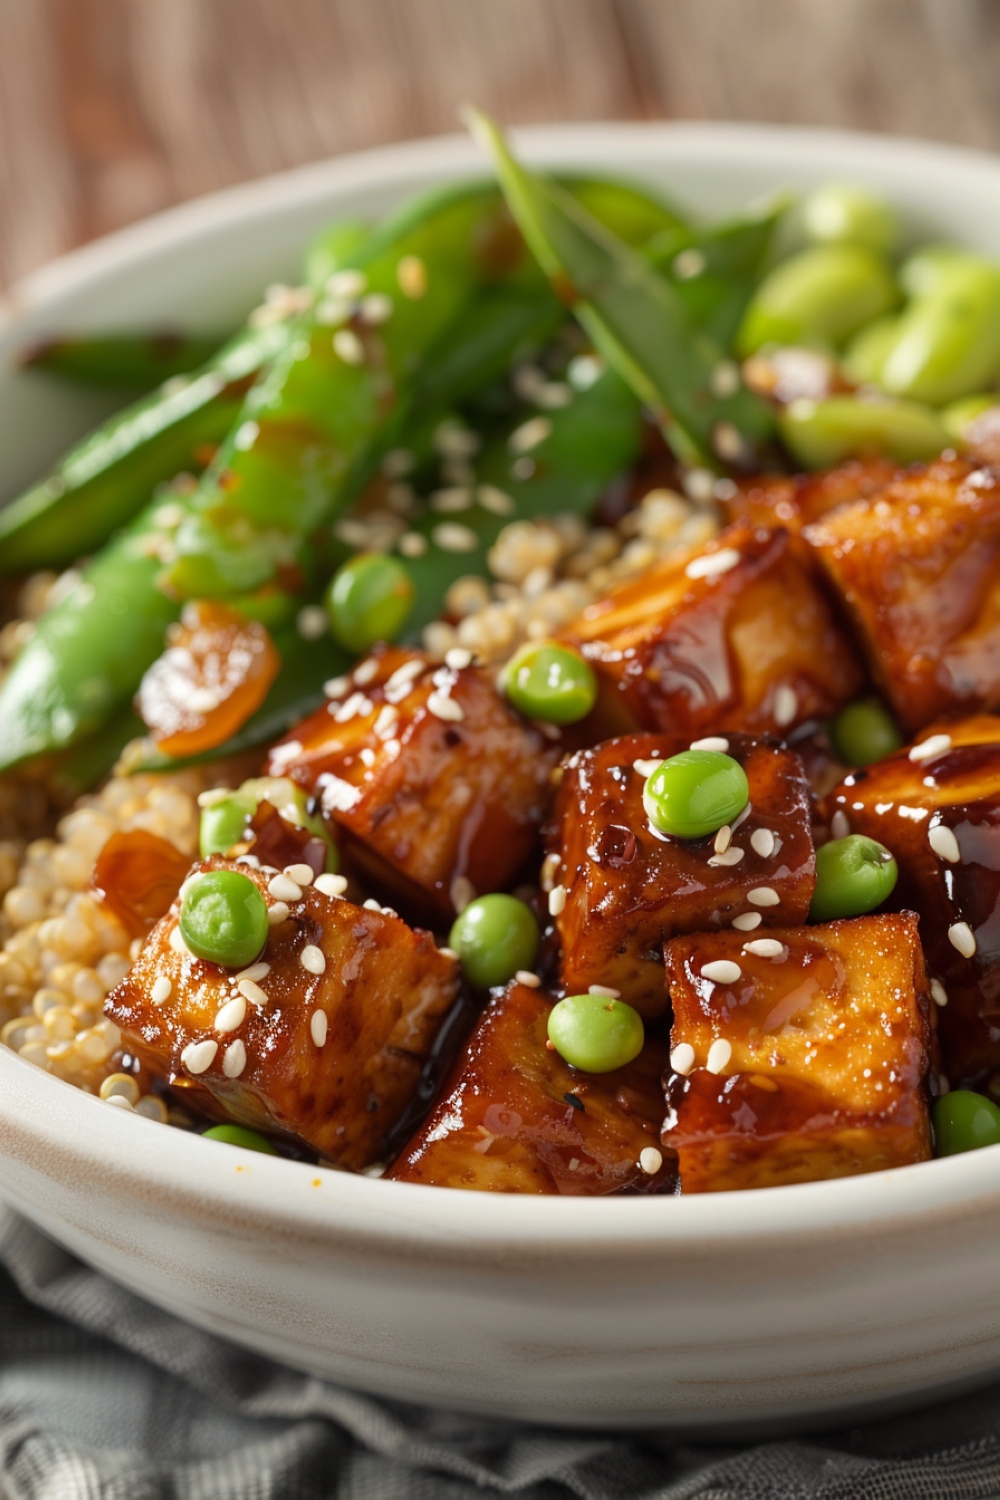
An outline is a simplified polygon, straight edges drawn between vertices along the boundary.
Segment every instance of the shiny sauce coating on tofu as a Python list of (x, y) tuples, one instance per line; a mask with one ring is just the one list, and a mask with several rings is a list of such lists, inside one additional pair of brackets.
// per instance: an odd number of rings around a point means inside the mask
[(587, 1196), (623, 1191), (658, 1192), (673, 1190), (675, 1178), (672, 1159), (659, 1145), (663, 1109), (661, 1075), (667, 1059), (664, 1044), (648, 1036), (642, 1054), (629, 1065), (603, 1075), (582, 1074), (547, 1046), (547, 1021), (554, 999), (539, 989), (513, 983), (490, 1003), (451, 1073), (428, 1120), (386, 1175), (398, 1181), (498, 1192)]
[[(151, 933), (130, 973), (108, 997), (104, 1011), (121, 1029), (129, 1050), (180, 1095), (188, 1090), (194, 1107), (260, 1130), (294, 1136), (339, 1165), (357, 1170), (379, 1161), (393, 1128), (411, 1101), (439, 1028), (454, 1005), (459, 985), (457, 962), (437, 948), (430, 933), (413, 930), (392, 913), (360, 907), (309, 885), (297, 899), (283, 901), (289, 915), (272, 926), (261, 960), (239, 973), (196, 958), (182, 945), (176, 903)], [(267, 896), (268, 874), (241, 863), (236, 868), (257, 884), (273, 909), (279, 903)], [(200, 867), (200, 871), (231, 867), (217, 857)]]
[(597, 673), (600, 695), (596, 719), (608, 734), (635, 729), (659, 729), (692, 738), (735, 730), (782, 735), (806, 721), (830, 715), (860, 690), (864, 675), (815, 578), (807, 551), (784, 529), (768, 530), (741, 523), (728, 528), (702, 551), (667, 559), (587, 608), (562, 634), (583, 653)]
[(471, 665), (458, 670), (434, 664), (418, 653), (387, 647), (370, 656), (339, 687), (338, 694), (271, 750), (269, 773), (289, 776), (317, 799), (353, 867), (394, 902), (424, 919), (446, 923), (455, 915), (454, 887), (459, 880), (478, 892), (500, 890), (515, 877), (535, 845), (550, 798), (550, 775), (560, 748), (514, 712), (496, 689), (495, 674)]
[(895, 480), (874, 498), (836, 510), (803, 532), (847, 608), (871, 671), (901, 722), (915, 732), (940, 715), (955, 715), (1000, 707), (1000, 471), (955, 458), (939, 461)]
[(914, 914), (868, 916), (809, 928), (771, 929), (764, 939), (733, 933), (679, 937), (666, 946), (667, 975), (674, 1011), (663, 1143), (678, 1154), (682, 1191), (691, 1193), (765, 1187), (870, 1172), (928, 1159), (931, 1147), (926, 1090), (931, 1057), (928, 986)]
[(899, 466), (885, 459), (873, 457), (851, 460), (834, 468), (815, 473), (788, 475), (763, 474), (737, 481), (734, 494), (724, 502), (725, 513), (731, 521), (743, 520), (759, 527), (785, 527), (794, 533), (842, 505), (871, 498), (902, 473)]
[(986, 714), (932, 724), (914, 745), (881, 762), (848, 775), (826, 800), (827, 818), (842, 832), (847, 829), (879, 840), (895, 855), (900, 873), (892, 904), (910, 906), (920, 913), (922, 940), (938, 1006), (937, 1021), (945, 1072), (953, 1087), (962, 1082), (977, 1082), (1000, 1065), (1000, 718)]
[(805, 922), (816, 881), (808, 784), (798, 755), (782, 746), (735, 733), (718, 742), (745, 768), (751, 800), (727, 838), (670, 839), (651, 827), (643, 805), (644, 781), (656, 762), (688, 748), (689, 741), (659, 734), (622, 736), (571, 756), (564, 766), (548, 847), (558, 862), (554, 875), (567, 895), (555, 922), (562, 950), (562, 982), (568, 993), (586, 991), (592, 983), (612, 987), (647, 1018), (662, 1014), (667, 1004), (662, 955), (662, 942), (678, 933), (717, 930), (739, 918), (760, 928)]

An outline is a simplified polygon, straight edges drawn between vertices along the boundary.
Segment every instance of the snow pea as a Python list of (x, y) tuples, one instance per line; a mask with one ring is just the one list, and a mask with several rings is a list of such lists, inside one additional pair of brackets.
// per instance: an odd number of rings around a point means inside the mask
[(56, 374), (83, 383), (137, 388), (148, 391), (168, 379), (192, 372), (213, 358), (227, 341), (227, 336), (219, 334), (189, 334), (167, 331), (90, 337), (82, 335), (41, 339), (21, 352), (20, 367)]
[[(743, 387), (738, 370), (731, 371), (723, 347), (697, 324), (672, 283), (656, 272), (646, 259), (593, 219), (565, 190), (528, 172), (514, 159), (499, 128), (481, 112), (468, 111), (469, 126), (491, 155), (505, 194), (525, 238), (561, 300), (568, 305), (610, 363), (620, 371), (640, 398), (656, 412), (672, 445), (683, 459), (714, 464), (719, 456), (731, 461), (751, 461), (756, 447), (772, 433), (772, 417), (765, 403)], [(725, 366), (726, 384), (720, 389), (719, 372)]]

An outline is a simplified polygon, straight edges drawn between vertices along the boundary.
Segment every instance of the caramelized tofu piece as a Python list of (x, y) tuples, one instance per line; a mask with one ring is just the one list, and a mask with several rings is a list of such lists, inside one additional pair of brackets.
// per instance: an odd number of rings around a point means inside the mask
[(716, 742), (744, 767), (750, 787), (750, 807), (733, 828), (730, 844), (715, 835), (699, 839), (668, 838), (651, 828), (643, 808), (643, 787), (653, 764), (688, 747), (688, 740), (646, 734), (622, 737), (574, 754), (566, 763), (559, 789), (550, 845), (559, 889), (556, 925), (562, 949), (562, 982), (569, 993), (581, 993), (595, 983), (612, 988), (648, 1018), (662, 1014), (667, 1002), (662, 960), (662, 942), (678, 933), (718, 930), (738, 919), (746, 926), (790, 926), (806, 920), (816, 880), (808, 783), (799, 757), (788, 749), (738, 734)]
[(896, 857), (899, 875), (893, 902), (919, 911), (922, 941), (938, 1004), (937, 1023), (945, 1071), (953, 1087), (1000, 1067), (1000, 717), (980, 715), (932, 726), (913, 747), (846, 777), (827, 799), (826, 812), (834, 833), (863, 833), (886, 845)]
[(882, 458), (871, 457), (850, 460), (834, 468), (810, 474), (753, 476), (737, 482), (734, 494), (723, 501), (726, 514), (730, 521), (747, 521), (754, 526), (785, 527), (795, 533), (839, 506), (873, 497), (902, 472), (898, 466)]
[(966, 459), (942, 460), (891, 483), (875, 498), (836, 510), (803, 532), (851, 615), (872, 673), (901, 722), (915, 732), (939, 716), (1000, 707), (1000, 470), (974, 469)]
[(495, 674), (476, 667), (436, 667), (418, 653), (390, 648), (372, 655), (339, 684), (341, 691), (270, 752), (270, 774), (289, 776), (317, 798), (353, 866), (402, 908), (445, 923), (454, 916), (457, 896), (501, 890), (512, 881), (530, 854), (550, 801), (550, 778), (560, 747), (513, 711), (496, 689)]
[(578, 1072), (547, 1046), (547, 1019), (554, 1000), (541, 990), (514, 983), (489, 1005), (453, 1070), (429, 1118), (386, 1175), (394, 1180), (493, 1192), (545, 1194), (598, 1195), (627, 1190), (647, 1192), (670, 1190), (675, 1180), (672, 1160), (662, 1155), (658, 1139), (663, 1112), (662, 1073), (667, 1060), (665, 1046), (649, 1036), (640, 1056), (627, 1066), (600, 1076)]
[(676, 938), (666, 948), (667, 973), (674, 1012), (663, 1143), (678, 1154), (682, 1192), (693, 1193), (765, 1187), (859, 1174), (926, 1160), (932, 1153), (925, 1086), (930, 1056), (927, 982), (914, 914), (870, 916), (813, 927), (771, 930), (764, 940), (732, 932)]
[[(381, 1160), (390, 1132), (410, 1102), (437, 1032), (459, 992), (456, 960), (438, 950), (430, 933), (413, 930), (391, 913), (359, 907), (309, 885), (295, 901), (282, 891), (290, 915), (273, 925), (261, 960), (241, 975), (191, 956), (180, 940), (177, 902), (150, 934), (131, 972), (107, 998), (104, 1011), (121, 1029), (129, 1051), (177, 1090), (190, 1089), (193, 1105), (257, 1129), (295, 1136), (343, 1167), (357, 1170)], [(278, 898), (267, 896), (268, 875), (242, 863), (239, 869), (258, 884), (272, 908)], [(198, 869), (227, 868), (226, 861), (215, 857)]]
[(693, 738), (732, 730), (784, 734), (806, 721), (831, 715), (860, 689), (862, 672), (812, 575), (807, 551), (783, 529), (766, 530), (744, 523), (729, 528), (701, 551), (674, 556), (585, 609), (563, 636), (584, 653), (596, 671), (601, 691), (595, 721), (610, 734), (638, 728), (662, 730)]

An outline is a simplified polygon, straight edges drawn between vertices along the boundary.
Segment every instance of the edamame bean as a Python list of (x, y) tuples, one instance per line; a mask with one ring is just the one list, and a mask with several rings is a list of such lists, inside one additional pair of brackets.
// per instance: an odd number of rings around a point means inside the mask
[(995, 408), (1000, 409), (1000, 391), (969, 396), (945, 406), (940, 415), (942, 423), (952, 442), (963, 447), (967, 440), (967, 430), (974, 421), (985, 412)]
[(466, 907), (453, 924), (449, 937), (449, 945), (459, 956), (465, 976), (475, 987), (486, 988), (507, 983), (520, 970), (531, 970), (537, 955), (540, 934), (534, 914), (526, 904), (509, 895), (497, 893), (477, 898)]
[(848, 766), (863, 767), (886, 758), (900, 748), (903, 739), (886, 707), (877, 699), (869, 698), (850, 703), (838, 713), (830, 729), (833, 746), (839, 758)]
[(792, 401), (778, 416), (780, 436), (794, 458), (808, 470), (836, 465), (851, 457), (877, 455), (908, 463), (937, 456), (950, 441), (939, 415), (930, 406), (906, 400), (863, 400), (856, 396), (833, 396), (817, 402), (803, 397)]
[(879, 383), (892, 394), (941, 406), (989, 386), (1000, 371), (1000, 267), (980, 257), (962, 256), (941, 271), (933, 290), (914, 300), (900, 317), (895, 342), (885, 355)]
[(822, 922), (862, 915), (875, 909), (888, 898), (895, 886), (898, 872), (895, 859), (887, 848), (873, 839), (860, 835), (850, 835), (821, 846), (816, 853), (817, 882), (810, 909), (810, 921)]
[(249, 1128), (234, 1124), (219, 1124), (203, 1132), (204, 1138), (218, 1141), (252, 1151), (273, 1156), (277, 1155), (274, 1146), (266, 1137)]
[(730, 756), (717, 751), (690, 749), (667, 759), (647, 778), (643, 793), (643, 805), (651, 824), (662, 833), (676, 837), (692, 839), (707, 836), (736, 818), (749, 802), (749, 788), (744, 768)]
[(234, 870), (212, 870), (194, 879), (183, 897), (179, 925), (184, 943), (196, 957), (230, 968), (244, 968), (255, 961), (265, 946), (268, 935), (267, 905), (258, 887), (246, 876)]
[(597, 699), (597, 680), (592, 668), (578, 653), (564, 646), (548, 642), (526, 644), (511, 658), (503, 674), (503, 691), (514, 708), (527, 717), (562, 725), (578, 722), (589, 714)]
[(325, 601), (333, 635), (346, 649), (364, 652), (378, 641), (392, 641), (397, 637), (412, 609), (415, 596), (414, 586), (403, 564), (393, 557), (377, 553), (364, 553), (352, 558), (340, 567), (328, 587)]
[(846, 245), (816, 245), (779, 264), (762, 282), (750, 304), (736, 340), (740, 355), (750, 355), (766, 344), (792, 345), (815, 343), (839, 346), (871, 320), (891, 311), (899, 301), (898, 289), (888, 264), (864, 246)]
[(802, 204), (802, 222), (805, 233), (815, 243), (857, 244), (884, 253), (891, 251), (899, 233), (895, 215), (881, 198), (855, 183), (831, 182), (815, 189), (807, 195)]
[(644, 1044), (643, 1022), (637, 1011), (625, 1002), (602, 995), (585, 994), (567, 997), (554, 1006), (548, 1017), (548, 1037), (556, 1051), (570, 1064), (584, 1072), (602, 1074), (624, 1066), (638, 1056)]
[(970, 1090), (955, 1090), (935, 1099), (932, 1114), (937, 1154), (942, 1157), (961, 1153), (1000, 1143), (1000, 1108), (988, 1098)]
[(931, 244), (922, 247), (904, 260), (899, 268), (898, 277), (902, 289), (909, 299), (921, 298), (934, 292), (943, 272), (947, 271), (957, 260), (961, 260), (967, 253), (955, 245), (943, 244)]
[(225, 853), (242, 838), (248, 821), (256, 810), (256, 800), (239, 793), (234, 793), (201, 809), (199, 832), (200, 856), (204, 859), (215, 853)]
[(898, 315), (888, 315), (865, 325), (854, 337), (849, 344), (841, 361), (843, 371), (850, 381), (857, 385), (878, 384), (885, 358), (897, 339)]

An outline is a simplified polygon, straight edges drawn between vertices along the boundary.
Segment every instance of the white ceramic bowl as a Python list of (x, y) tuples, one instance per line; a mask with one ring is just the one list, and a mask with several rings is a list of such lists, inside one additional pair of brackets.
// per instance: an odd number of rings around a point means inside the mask
[[(860, 1178), (755, 1192), (674, 1199), (577, 1199), (494, 1196), (382, 1182), (246, 1153), (109, 1109), (0, 1048), (0, 1189), (9, 1203), (78, 1255), (147, 1298), (232, 1340), (340, 1382), (407, 1399), (568, 1424), (740, 1428), (796, 1423), (920, 1399), (1000, 1369), (1000, 1148)], [(246, 310), (266, 281), (294, 276), (300, 246), (310, 231), (335, 215), (380, 211), (418, 187), (483, 168), (468, 142), (449, 138), (368, 153), (288, 174), (188, 205), (76, 253), (35, 275), (15, 292), (0, 338), (0, 359), (35, 330), (191, 320), (218, 327)], [(841, 176), (878, 186), (898, 206), (914, 233), (943, 235), (1000, 254), (1000, 164), (992, 158), (930, 145), (811, 131), (713, 125), (604, 125), (524, 131), (518, 142), (533, 161), (611, 169), (650, 180), (699, 213), (721, 214), (776, 186)], [(0, 369), (0, 488), (13, 493), (93, 417), (95, 403), (12, 377)]]

